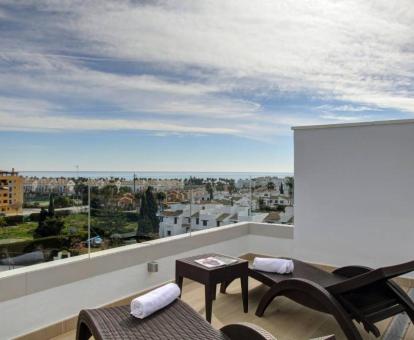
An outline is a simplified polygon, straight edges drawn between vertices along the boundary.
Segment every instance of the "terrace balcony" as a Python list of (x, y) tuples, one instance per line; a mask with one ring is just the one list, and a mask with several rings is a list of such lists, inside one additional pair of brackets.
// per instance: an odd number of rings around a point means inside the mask
[[(413, 259), (412, 245), (414, 238), (412, 206), (414, 202), (412, 192), (414, 186), (412, 148), (414, 144), (414, 121), (401, 121), (380, 123), (299, 128), (295, 130), (295, 226), (276, 224), (245, 222), (159, 239), (16, 269), (0, 273), (0, 338), (41, 339), (74, 339), (76, 318), (81, 309), (118, 304), (128, 304), (133, 297), (174, 279), (175, 259), (204, 253), (215, 252), (252, 259), (256, 255), (297, 258), (316, 265), (328, 271), (345, 265), (358, 264), (375, 268), (404, 262)], [(245, 321), (259, 325), (279, 339), (308, 339), (333, 334), (339, 339), (347, 339), (333, 317), (309, 309), (282, 297), (272, 303), (263, 317), (255, 317), (256, 307), (266, 288), (257, 281), (249, 278), (249, 313), (243, 314), (239, 282), (232, 283), (227, 294), (218, 294), (213, 306), (212, 325), (217, 328), (230, 323)], [(376, 323), (384, 339), (414, 339), (414, 327), (404, 314)], [(182, 298), (201, 314), (205, 314), (203, 286), (185, 279)], [(414, 295), (414, 278), (412, 274), (396, 280), (407, 293)], [(146, 264), (151, 261), (158, 261), (159, 272), (148, 273)], [(363, 339), (376, 339), (357, 324)]]

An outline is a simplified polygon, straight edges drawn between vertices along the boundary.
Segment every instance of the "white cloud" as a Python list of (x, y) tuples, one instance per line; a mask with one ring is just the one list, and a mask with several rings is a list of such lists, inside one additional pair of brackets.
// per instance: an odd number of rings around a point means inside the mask
[(332, 105), (326, 104), (324, 105), (319, 106), (315, 109), (323, 111), (329, 111), (350, 112), (355, 112), (374, 111), (380, 111), (382, 110), (376, 107), (372, 107), (356, 105)]
[[(41, 129), (43, 123), (46, 130), (81, 129), (127, 129), (154, 131), (161, 133), (222, 133), (267, 140), (273, 135), (288, 135), (290, 125), (369, 119), (375, 119), (376, 113), (364, 113), (389, 108), (414, 114), (414, 5), (410, 0), (388, 1), (267, 1), (253, 2), (248, 0), (187, 2), (173, 1), (140, 4), (128, 1), (96, 1), (73, 1), (30, 1), (22, 3), (9, 2), (9, 6), (17, 6), (32, 12), (30, 22), (11, 11), (0, 11), (0, 16), (24, 26), (23, 30), (0, 34), (0, 92), (8, 93), (8, 101), (0, 98), (0, 129)], [(282, 107), (271, 112), (263, 103), (268, 99), (292, 95), (297, 96), (305, 95), (322, 100), (350, 102), (338, 105), (319, 105), (313, 116), (306, 112), (287, 113)], [(91, 118), (84, 109), (92, 102), (103, 109)], [(13, 98), (19, 95), (29, 97), (26, 105)], [(142, 72), (132, 70), (137, 64), (144, 65)], [(123, 71), (115, 73), (113, 63)], [(33, 106), (31, 98), (40, 98)], [(112, 111), (110, 117), (104, 113)]]
[(343, 115), (332, 113), (328, 113), (320, 115), (321, 118), (325, 120), (331, 120), (339, 122), (355, 122), (367, 120), (371, 120), (373, 116), (367, 116), (369, 115), (364, 116), (358, 115), (359, 116), (351, 115)]
[(236, 134), (240, 132), (236, 129), (214, 127), (194, 126), (190, 126), (159, 121), (150, 121), (123, 119), (102, 119), (78, 118), (63, 116), (36, 115), (28, 114), (12, 115), (0, 112), (0, 122), (1, 120), (0, 130), (21, 131), (39, 131), (39, 132), (64, 130), (83, 131), (128, 130), (159, 131), (190, 133), (223, 134)]

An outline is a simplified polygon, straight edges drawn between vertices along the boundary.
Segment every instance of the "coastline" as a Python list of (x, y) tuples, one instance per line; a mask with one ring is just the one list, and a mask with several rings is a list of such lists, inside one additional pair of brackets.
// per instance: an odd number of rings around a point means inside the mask
[(170, 179), (183, 179), (192, 177), (205, 178), (224, 178), (236, 180), (270, 176), (271, 177), (277, 177), (282, 178), (288, 176), (293, 176), (293, 173), (285, 172), (184, 172), (167, 171), (163, 172), (151, 171), (135, 171), (137, 172), (129, 171), (21, 171), (18, 173), (22, 176), (27, 177), (67, 178), (75, 178), (79, 177), (92, 178), (124, 178), (128, 180), (133, 179), (134, 175), (138, 178)]

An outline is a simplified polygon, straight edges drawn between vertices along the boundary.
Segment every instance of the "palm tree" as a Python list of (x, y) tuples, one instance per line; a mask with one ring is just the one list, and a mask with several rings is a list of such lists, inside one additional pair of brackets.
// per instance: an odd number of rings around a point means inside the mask
[(294, 190), (294, 177), (286, 177), (285, 179), (285, 183), (288, 188), (288, 192), (290, 197), (291, 197), (293, 204)]

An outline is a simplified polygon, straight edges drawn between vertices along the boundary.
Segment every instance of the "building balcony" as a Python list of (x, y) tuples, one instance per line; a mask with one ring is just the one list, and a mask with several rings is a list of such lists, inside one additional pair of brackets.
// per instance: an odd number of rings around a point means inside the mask
[[(42, 339), (52, 338), (59, 339), (75, 339), (76, 316), (81, 309), (100, 306), (126, 304), (136, 295), (174, 279), (175, 260), (181, 258), (204, 253), (215, 252), (252, 259), (256, 254), (289, 257), (295, 252), (293, 240), (294, 226), (244, 222), (235, 224), (151, 241), (107, 250), (57, 261), (49, 262), (0, 273), (1, 338)], [(254, 315), (259, 300), (267, 288), (250, 277), (249, 286), (249, 311), (246, 315), (242, 309), (240, 286), (237, 281), (231, 284), (226, 294), (217, 293), (217, 298), (213, 305), (212, 325), (218, 328), (229, 323), (247, 321), (258, 325), (266, 329), (279, 339), (308, 339), (335, 333), (338, 339), (345, 339), (340, 328), (332, 317), (309, 309), (284, 298), (278, 298), (278, 302), (271, 305), (263, 318)], [(191, 305), (198, 313), (205, 315), (203, 286), (186, 279), (183, 289), (183, 300)], [(147, 262), (156, 260), (160, 270), (156, 273), (147, 273)], [(379, 330), (384, 331), (392, 324), (392, 318), (379, 324)], [(405, 290), (409, 290), (412, 280), (401, 281)], [(414, 331), (412, 324), (404, 337), (409, 340)], [(365, 340), (372, 338), (360, 327)], [(328, 270), (333, 269), (329, 265), (317, 264)]]
[[(413, 260), (414, 220), (413, 208), (414, 164), (412, 153), (414, 142), (414, 121), (372, 123), (328, 126), (295, 128), (295, 226), (265, 223), (243, 222), (128, 245), (6, 271), (0, 273), (0, 339), (18, 338), (25, 339), (74, 339), (76, 317), (81, 309), (118, 304), (127, 304), (137, 295), (175, 279), (175, 260), (185, 257), (213, 252), (250, 259), (257, 255), (296, 258), (329, 271), (335, 268), (350, 265), (358, 265), (376, 268), (393, 265)], [(263, 327), (279, 339), (308, 339), (333, 334), (339, 339), (347, 339), (333, 317), (311, 310), (282, 297), (272, 302), (264, 316), (256, 318), (255, 309), (266, 288), (250, 277), (249, 282), (249, 313), (243, 313), (238, 282), (233, 283), (226, 294), (218, 294), (213, 306), (212, 324), (217, 328), (228, 323), (247, 321)], [(403, 313), (375, 324), (384, 339), (414, 339), (414, 326)], [(186, 279), (182, 298), (204, 317), (204, 298), (203, 287)], [(414, 277), (413, 273), (393, 279), (413, 298), (414, 294)], [(360, 324), (354, 323), (363, 339), (375, 339)], [(152, 261), (158, 262), (158, 272), (148, 272), (147, 264)], [(385, 197), (393, 198), (386, 202)]]

